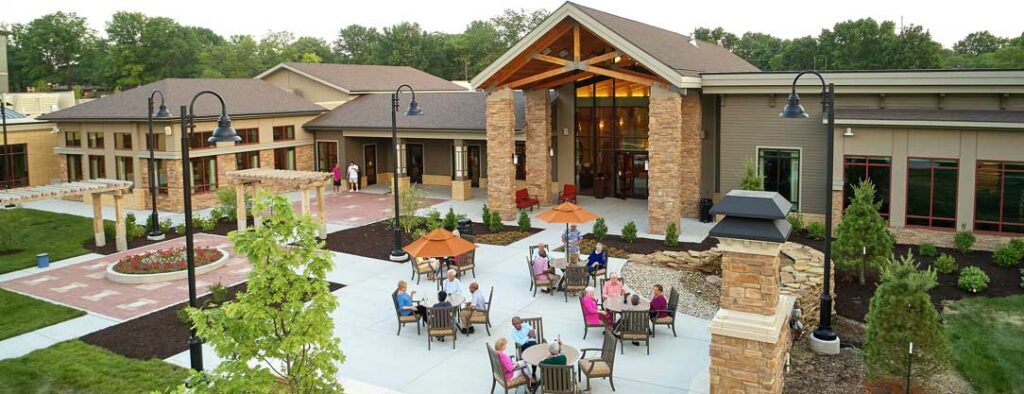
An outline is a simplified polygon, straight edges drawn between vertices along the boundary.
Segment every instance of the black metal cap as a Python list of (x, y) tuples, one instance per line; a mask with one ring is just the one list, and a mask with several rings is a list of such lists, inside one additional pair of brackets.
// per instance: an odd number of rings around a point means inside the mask
[(757, 219), (734, 217), (726, 217), (718, 222), (709, 232), (709, 237), (739, 239), (781, 243), (787, 240), (792, 228), (789, 222), (783, 219), (768, 220), (766, 219)]
[(792, 204), (776, 192), (737, 190), (732, 190), (718, 203), (711, 210), (711, 214), (737, 218), (766, 219), (770, 220), (786, 218), (791, 209)]

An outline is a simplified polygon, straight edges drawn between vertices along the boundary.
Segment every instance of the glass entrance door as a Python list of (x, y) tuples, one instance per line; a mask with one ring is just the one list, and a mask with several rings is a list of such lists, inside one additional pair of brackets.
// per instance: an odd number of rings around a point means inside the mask
[(615, 173), (615, 196), (622, 198), (647, 198), (648, 194), (647, 167), (647, 152), (626, 152), (620, 151), (616, 153), (615, 164), (616, 168)]

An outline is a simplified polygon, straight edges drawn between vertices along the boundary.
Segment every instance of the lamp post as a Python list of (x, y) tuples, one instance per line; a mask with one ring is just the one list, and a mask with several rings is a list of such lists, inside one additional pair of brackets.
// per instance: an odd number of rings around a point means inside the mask
[[(217, 121), (217, 125), (208, 141), (213, 142), (236, 142), (241, 140), (232, 126), (230, 117), (226, 114), (226, 108), (223, 98), (215, 92), (207, 90), (198, 93), (192, 98), (189, 106), (181, 106), (180, 120), (181, 126), (181, 148), (184, 203), (186, 252), (189, 299), (189, 306), (193, 308), (197, 307), (195, 271), (195, 261), (193, 245), (193, 226), (191, 200), (191, 188), (192, 174), (189, 153), (189, 139), (195, 128), (194, 104), (199, 97), (205, 94), (213, 95), (220, 101), (221, 113)], [(203, 370), (202, 349), (202, 340), (197, 337), (196, 331), (193, 326), (190, 330), (189, 347), (191, 366), (194, 370), (199, 371)]]
[(801, 104), (796, 89), (797, 82), (804, 74), (812, 74), (818, 77), (822, 85), (821, 98), (823, 114), (826, 118), (827, 149), (826, 154), (826, 191), (824, 248), (823, 253), (824, 263), (823, 288), (820, 297), (819, 324), (813, 333), (811, 344), (813, 349), (819, 353), (834, 354), (839, 353), (839, 339), (832, 329), (831, 320), (832, 303), (831, 290), (831, 274), (832, 202), (833, 165), (834, 145), (834, 101), (835, 97), (834, 84), (826, 82), (823, 76), (818, 71), (804, 71), (797, 74), (792, 83), (792, 88), (787, 104), (779, 115), (782, 118), (805, 118), (810, 117)]
[(410, 103), (404, 114), (407, 116), (415, 116), (423, 114), (415, 98), (415, 92), (413, 88), (407, 84), (403, 84), (397, 88), (391, 97), (392, 141), (394, 155), (393, 182), (394, 214), (395, 223), (394, 230), (394, 248), (390, 255), (391, 261), (405, 261), (408, 257), (406, 253), (402, 248), (399, 204), (399, 187), (398, 183), (399, 179), (399, 152), (397, 138), (397, 115), (399, 108), (399, 95), (404, 87), (413, 95)]
[[(151, 227), (147, 237), (150, 240), (162, 240), (166, 236), (162, 233), (159, 223), (159, 219), (157, 207), (157, 178), (157, 166), (155, 160), (155, 153), (156, 137), (153, 131), (153, 121), (154, 117), (164, 119), (172, 117), (166, 106), (163, 93), (159, 90), (154, 90), (148, 98), (147, 104), (147, 110), (148, 132), (147, 136), (149, 155), (149, 178), (152, 210), (151, 217)], [(154, 115), (154, 95), (160, 94), (160, 105)]]
[(13, 177), (13, 169), (10, 152), (9, 152), (7, 122), (7, 108), (4, 94), (0, 94), (0, 117), (2, 117), (2, 130), (3, 138), (5, 173), (7, 180), (5, 189), (10, 189), (14, 180)]

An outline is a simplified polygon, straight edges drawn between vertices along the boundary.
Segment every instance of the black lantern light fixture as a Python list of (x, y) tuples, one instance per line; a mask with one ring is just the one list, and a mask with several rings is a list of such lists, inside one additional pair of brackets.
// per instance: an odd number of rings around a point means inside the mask
[(394, 202), (394, 217), (395, 221), (394, 232), (394, 248), (390, 255), (391, 261), (404, 261), (408, 258), (407, 254), (402, 248), (399, 203), (399, 148), (397, 136), (397, 114), (399, 110), (399, 95), (403, 89), (408, 89), (412, 97), (408, 107), (404, 113), (407, 116), (417, 116), (423, 114), (416, 99), (414, 90), (409, 84), (403, 84), (397, 88), (391, 97), (392, 139), (394, 156), (393, 181), (392, 185)]
[(821, 83), (821, 95), (822, 111), (826, 119), (826, 189), (825, 212), (825, 229), (823, 251), (824, 266), (823, 285), (820, 297), (819, 318), (819, 324), (813, 333), (812, 342), (812, 348), (821, 353), (834, 354), (839, 353), (839, 338), (832, 329), (831, 320), (832, 305), (831, 288), (831, 273), (832, 205), (834, 138), (834, 102), (835, 97), (834, 84), (826, 82), (823, 76), (818, 71), (802, 71), (794, 78), (787, 104), (778, 116), (782, 118), (808, 118), (809, 115), (801, 104), (796, 88), (798, 80), (806, 74), (812, 74), (818, 77)]
[[(215, 92), (207, 90), (198, 93), (192, 98), (189, 106), (181, 106), (180, 120), (181, 126), (181, 149), (184, 202), (186, 253), (189, 299), (189, 307), (197, 308), (194, 245), (191, 194), (192, 171), (189, 154), (190, 138), (195, 129), (195, 119), (194, 104), (199, 97), (207, 94), (215, 96), (220, 102), (221, 112), (214, 130), (207, 142), (237, 142), (241, 140), (232, 126), (230, 117), (227, 115), (225, 103), (222, 97)], [(199, 371), (203, 370), (202, 349), (202, 341), (198, 336), (193, 326), (190, 330), (189, 346), (191, 366), (194, 370)]]
[[(165, 238), (159, 224), (159, 216), (157, 208), (158, 181), (157, 166), (155, 158), (156, 135), (154, 134), (153, 125), (154, 118), (163, 119), (168, 119), (172, 117), (165, 103), (164, 94), (159, 90), (154, 90), (148, 98), (147, 113), (148, 132), (147, 136), (149, 155), (149, 178), (152, 210), (151, 215), (151, 227), (146, 237), (150, 240), (161, 240)], [(154, 114), (154, 97), (159, 93), (160, 101), (159, 106)]]

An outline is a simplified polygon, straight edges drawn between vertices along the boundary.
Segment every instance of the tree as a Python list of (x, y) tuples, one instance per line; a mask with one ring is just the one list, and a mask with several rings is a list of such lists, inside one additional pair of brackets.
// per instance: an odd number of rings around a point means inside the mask
[(746, 32), (732, 48), (735, 54), (743, 58), (760, 69), (766, 69), (770, 68), (770, 63), (773, 57), (783, 49), (783, 41), (776, 37), (762, 33)]
[(986, 30), (984, 31), (974, 32), (969, 34), (963, 39), (954, 44), (953, 49), (958, 54), (969, 56), (977, 56), (982, 54), (994, 52), (1004, 46), (1008, 41), (1007, 39), (995, 36)]
[(500, 34), (493, 24), (486, 21), (477, 20), (470, 23), (462, 34), (452, 36), (448, 44), (457, 61), (457, 68), (458, 77), (465, 80), (469, 80), (501, 55), (506, 48), (501, 40)]
[(550, 14), (546, 9), (529, 10), (521, 8), (519, 9), (505, 9), (501, 14), (491, 18), (491, 22), (499, 34), (501, 43), (505, 49), (509, 48), (517, 42), (526, 34), (535, 28)]
[(227, 42), (213, 47), (201, 55), (200, 60), (201, 71), (200, 76), (206, 78), (245, 78), (254, 76), (264, 70), (258, 56), (258, 44), (252, 36), (246, 35), (234, 35)]
[(23, 26), (15, 26), (14, 37), (18, 47), (19, 64), (23, 69), (21, 78), (32, 83), (60, 82), (68, 86), (78, 83), (78, 71), (85, 56), (91, 49), (95, 49), (97, 38), (94, 31), (88, 28), (86, 19), (75, 14), (58, 11), (38, 18)]
[(816, 69), (823, 68), (825, 64), (825, 58), (819, 55), (819, 47), (817, 38), (809, 36), (784, 41), (782, 50), (772, 58), (768, 69), (774, 71), (790, 71)]
[[(300, 58), (293, 60), (298, 60), (304, 62), (312, 62), (317, 63), (322, 62), (331, 63), (335, 63), (339, 60), (326, 41), (320, 38), (308, 36), (302, 36), (291, 43), (293, 53), (299, 54)], [(306, 59), (314, 60), (313, 55), (320, 61), (307, 61)]]
[(753, 160), (748, 158), (744, 163), (744, 170), (740, 183), (739, 189), (744, 190), (759, 191), (763, 191), (763, 179), (758, 172)]
[(379, 42), (382, 38), (380, 33), (376, 28), (363, 26), (356, 24), (352, 24), (340, 30), (337, 38), (334, 42), (334, 51), (339, 58), (341, 62), (352, 64), (372, 64), (377, 57), (377, 53)]
[(836, 263), (841, 268), (858, 271), (859, 282), (863, 287), (865, 283), (865, 270), (872, 268), (880, 267), (892, 253), (894, 240), (887, 228), (887, 224), (878, 211), (881, 205), (881, 201), (876, 201), (875, 195), (876, 191), (875, 187), (870, 179), (865, 179), (853, 188), (854, 195), (850, 205), (846, 209), (841, 221), (836, 230), (836, 241), (832, 244)]
[(245, 391), (250, 392), (271, 392), (278, 388), (275, 377), (283, 378), (286, 391), (293, 393), (324, 392), (339, 392), (341, 388), (336, 379), (339, 364), (345, 360), (334, 335), (331, 314), (338, 306), (338, 301), (330, 291), (326, 276), (333, 264), (330, 254), (322, 249), (323, 243), (317, 240), (319, 224), (308, 215), (296, 215), (290, 202), (284, 197), (261, 192), (253, 203), (253, 212), (272, 211), (262, 226), (239, 232), (232, 232), (229, 236), (237, 252), (247, 257), (252, 266), (246, 290), (238, 294), (235, 301), (227, 302), (218, 308), (205, 309), (187, 308), (187, 313), (201, 337), (213, 346), (222, 361), (209, 377), (210, 391), (221, 392)]
[(919, 25), (910, 25), (902, 30), (898, 35), (896, 41), (892, 43), (888, 51), (892, 62), (889, 68), (896, 69), (931, 69), (938, 68), (941, 64), (942, 46), (933, 40), (929, 32)]
[(910, 254), (901, 258), (893, 258), (882, 272), (881, 282), (871, 299), (866, 319), (867, 327), (864, 344), (864, 356), (869, 375), (874, 378), (906, 376), (909, 344), (913, 342), (912, 373), (919, 378), (929, 377), (947, 368), (951, 359), (950, 348), (928, 292), (937, 285), (936, 273), (932, 269), (918, 270)]
[(695, 39), (722, 46), (727, 49), (733, 48), (740, 39), (734, 34), (726, 31), (721, 27), (717, 27), (713, 29), (705, 27), (700, 27), (694, 30), (693, 35)]

